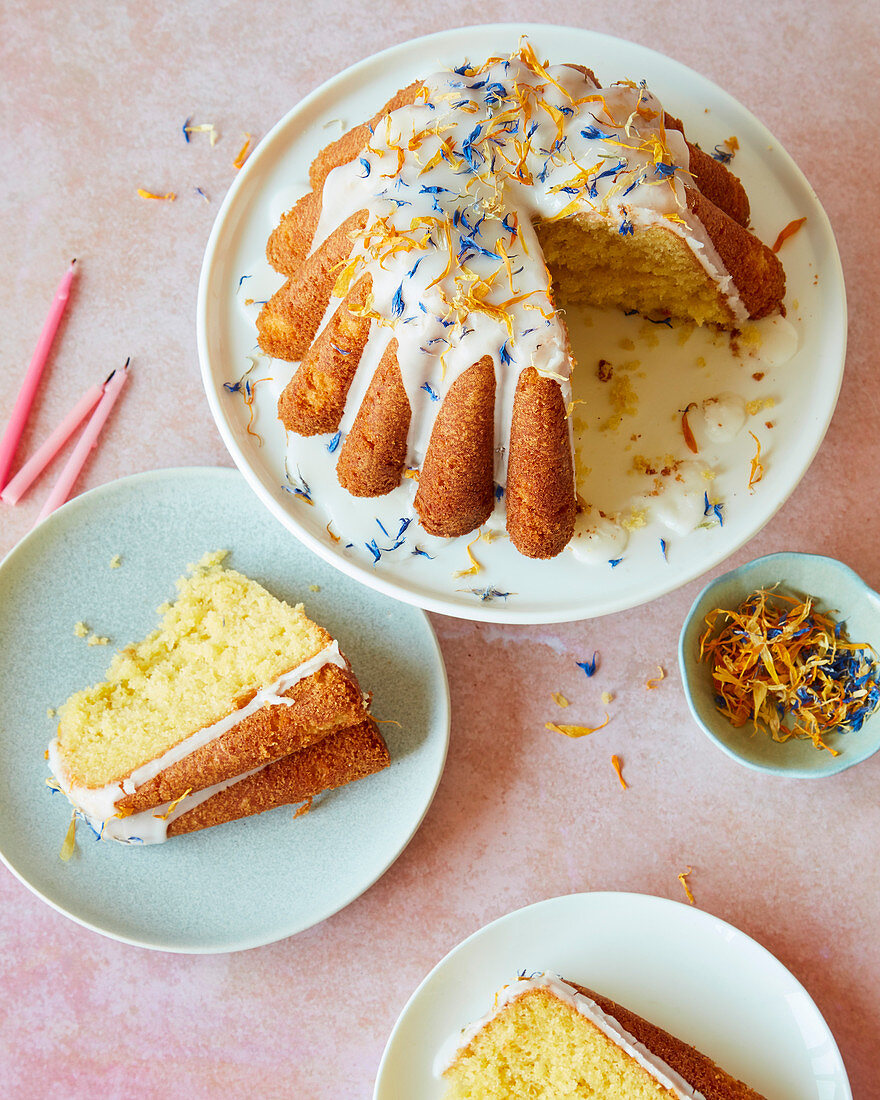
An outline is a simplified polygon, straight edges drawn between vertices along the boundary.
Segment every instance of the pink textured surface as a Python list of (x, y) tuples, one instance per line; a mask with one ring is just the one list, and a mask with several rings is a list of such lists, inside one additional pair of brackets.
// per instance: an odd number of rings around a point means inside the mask
[[(0, 1092), (11, 1097), (222, 1095), (369, 1098), (385, 1039), (410, 992), (446, 951), (484, 923), (526, 903), (578, 890), (629, 890), (682, 899), (677, 873), (690, 864), (696, 904), (756, 937), (802, 980), (835, 1032), (857, 1098), (876, 1095), (876, 1035), (880, 1027), (880, 951), (876, 934), (880, 756), (822, 783), (782, 782), (750, 773), (723, 756), (692, 726), (674, 668), (678, 628), (702, 581), (647, 606), (591, 623), (506, 629), (434, 617), (452, 685), (453, 729), (448, 766), (424, 826), (398, 862), (369, 892), (334, 918), (288, 941), (238, 955), (190, 958), (143, 951), (92, 934), (46, 907), (6, 871), (0, 872)], [(875, 304), (880, 275), (879, 219), (864, 204), (880, 173), (880, 145), (866, 138), (880, 36), (875, 4), (690, 0), (678, 4), (489, 2), (467, 12), (447, 0), (409, 8), (384, 0), (156, 4), (33, 3), (5, 6), (1, 40), (5, 169), (1, 205), (6, 276), (0, 350), (0, 425), (4, 424), (57, 282), (73, 255), (81, 262), (74, 293), (18, 457), (30, 453), (82, 391), (132, 355), (132, 380), (76, 490), (141, 470), (182, 464), (230, 465), (204, 400), (195, 350), (195, 299), (201, 255), (245, 130), (260, 136), (302, 96), (343, 67), (395, 42), (467, 21), (547, 20), (599, 30), (650, 45), (710, 76), (753, 110), (784, 142), (817, 191), (836, 231), (847, 281), (851, 323), (846, 378), (829, 435), (802, 484), (776, 518), (731, 564), (784, 548), (837, 555), (880, 588), (880, 549), (873, 506), (880, 455), (880, 346)], [(601, 691), (614, 691), (611, 725), (593, 738), (572, 742), (544, 731), (552, 690), (567, 694), (576, 720), (599, 719)], [(59, 464), (15, 510), (0, 506), (0, 554), (30, 529)], [(184, 145), (179, 128), (187, 115), (218, 125), (222, 139), (213, 150), (202, 136)], [(601, 671), (588, 682), (573, 664), (597, 649)], [(138, 200), (137, 187), (179, 193), (174, 204)], [(630, 789), (622, 791), (611, 768), (611, 753), (620, 755)], [(659, 663), (669, 674), (656, 691), (643, 686)]]

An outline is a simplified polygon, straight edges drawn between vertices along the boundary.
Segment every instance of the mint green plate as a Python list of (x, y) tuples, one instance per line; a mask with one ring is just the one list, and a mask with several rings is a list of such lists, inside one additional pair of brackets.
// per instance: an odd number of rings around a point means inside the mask
[[(312, 926), (352, 902), (389, 868), (416, 831), (432, 799), (445, 762), (450, 719), (444, 663), (425, 613), (365, 588), (306, 550), (264, 509), (237, 471), (188, 468), (156, 471), (119, 480), (76, 498), (41, 523), (0, 564), (0, 856), (13, 873), (54, 908), (95, 931), (141, 946), (179, 952), (229, 951), (270, 943)], [(174, 594), (174, 580), (208, 550), (229, 549), (228, 562), (289, 602), (304, 602), (307, 612), (337, 637), (365, 689), (373, 692), (373, 715), (400, 723), (381, 726), (393, 761), (388, 770), (316, 799), (311, 812), (294, 821), (290, 807), (143, 848), (97, 841), (80, 825), (75, 856), (66, 864), (58, 856), (71, 816), (68, 802), (46, 786), (45, 749), (55, 730), (46, 708), (59, 706), (73, 691), (102, 678), (114, 648), (140, 639), (157, 624), (156, 608)], [(72, 631), (80, 619), (113, 647), (88, 646)], [(113, 555), (120, 555), (120, 568), (109, 568)]]
[(814, 778), (834, 775), (872, 756), (880, 747), (880, 711), (874, 713), (859, 731), (832, 734), (825, 740), (839, 755), (814, 748), (810, 741), (798, 740), (776, 743), (768, 736), (752, 735), (749, 726), (737, 729), (716, 711), (708, 663), (699, 661), (699, 639), (705, 628), (704, 617), (715, 608), (735, 609), (752, 591), (781, 582), (781, 590), (796, 595), (814, 595), (820, 610), (832, 613), (836, 620), (845, 622), (850, 641), (870, 643), (880, 654), (880, 597), (852, 569), (833, 558), (794, 552), (781, 552), (754, 560), (715, 579), (698, 596), (682, 628), (679, 646), (679, 662), (685, 694), (693, 717), (705, 734), (730, 756), (749, 767), (791, 778)]

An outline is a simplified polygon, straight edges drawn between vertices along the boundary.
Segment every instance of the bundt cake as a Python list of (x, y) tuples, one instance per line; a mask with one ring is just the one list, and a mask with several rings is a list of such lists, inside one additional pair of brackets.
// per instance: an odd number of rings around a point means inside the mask
[(526, 1097), (541, 1100), (761, 1100), (761, 1095), (730, 1075), (696, 1049), (603, 996), (550, 974), (518, 979), (497, 994), (491, 1012), (464, 1030), (450, 1064), (443, 1071), (447, 1087), (443, 1100), (512, 1100)]
[[(283, 216), (267, 245), (268, 260), (287, 280), (263, 307), (257, 321), (260, 348), (271, 356), (300, 363), (279, 399), (278, 413), (287, 430), (303, 435), (342, 432), (336, 469), (340, 483), (353, 496), (381, 496), (399, 485), (404, 474), (417, 481), (414, 507), (426, 532), (451, 538), (479, 528), (501, 499), (510, 540), (526, 556), (545, 558), (559, 554), (573, 534), (576, 499), (569, 420), (571, 353), (558, 301), (616, 307), (730, 329), (781, 310), (785, 279), (778, 257), (748, 230), (749, 202), (739, 181), (720, 163), (691, 144), (643, 82), (622, 81), (603, 89), (590, 70), (576, 65), (545, 66), (526, 43), (511, 56), (442, 72), (402, 90), (372, 119), (323, 149), (310, 168), (311, 191)], [(361, 358), (372, 375), (357, 409), (345, 407)]]
[[(170, 807), (179, 816), (187, 808), (178, 801), (202, 794), (203, 813), (254, 797), (254, 788), (272, 787), (278, 798), (285, 788), (284, 777), (270, 772), (221, 797), (220, 787), (319, 742), (336, 731), (357, 727), (366, 721), (365, 697), (336, 641), (306, 615), (301, 605), (289, 606), (240, 573), (222, 566), (223, 552), (208, 555), (177, 583), (177, 599), (161, 608), (162, 625), (141, 642), (114, 655), (104, 681), (75, 693), (58, 710), (58, 732), (47, 753), (55, 784), (97, 832), (110, 838), (147, 840), (134, 830), (134, 814), (163, 833)], [(372, 738), (372, 727), (353, 736)]]

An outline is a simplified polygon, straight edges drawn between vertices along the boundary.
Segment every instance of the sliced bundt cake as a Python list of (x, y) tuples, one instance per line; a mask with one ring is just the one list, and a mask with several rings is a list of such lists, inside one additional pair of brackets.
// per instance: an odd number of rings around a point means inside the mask
[[(485, 522), (504, 486), (509, 537), (524, 555), (551, 558), (572, 538), (576, 508), (569, 422), (571, 354), (558, 302), (612, 306), (728, 328), (781, 310), (785, 276), (777, 257), (748, 230), (749, 204), (740, 182), (722, 165), (686, 141), (680, 121), (667, 114), (646, 86), (626, 80), (602, 89), (589, 69), (571, 65), (546, 67), (526, 44), (511, 56), (442, 72), (404, 89), (371, 120), (324, 149), (311, 166), (311, 191), (284, 216), (268, 242), (267, 258), (288, 279), (264, 306), (257, 322), (260, 346), (269, 355), (301, 363), (278, 402), (285, 427), (304, 436), (344, 430), (337, 466), (341, 483), (352, 495), (381, 495), (397, 487), (407, 466), (417, 470), (416, 510), (427, 532), (453, 538)], [(374, 373), (359, 410), (346, 410), (347, 397), (365, 349), (374, 347)]]

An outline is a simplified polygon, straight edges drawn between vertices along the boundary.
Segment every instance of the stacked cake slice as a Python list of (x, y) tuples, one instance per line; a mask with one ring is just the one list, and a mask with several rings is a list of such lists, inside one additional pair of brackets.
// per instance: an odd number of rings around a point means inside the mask
[(48, 750), (53, 779), (78, 811), (102, 837), (133, 843), (150, 843), (282, 805), (297, 803), (387, 767), (388, 751), (367, 709), (365, 697), (336, 640), (306, 616), (301, 605), (289, 606), (240, 573), (222, 567), (223, 553), (208, 555), (177, 583), (177, 600), (161, 607), (162, 625), (140, 643), (116, 653), (103, 682), (75, 693), (60, 709), (58, 732)]

